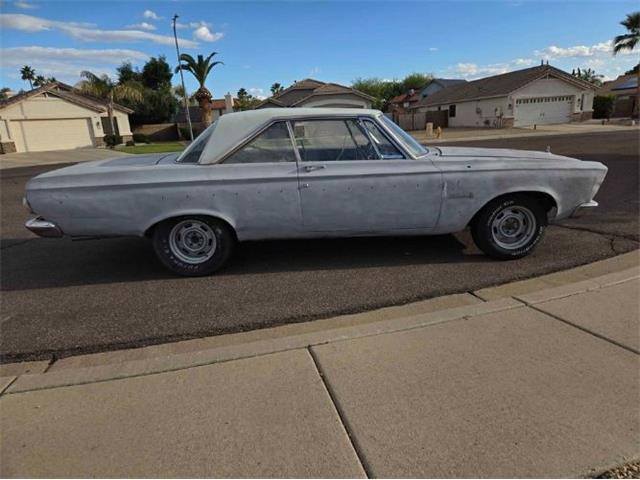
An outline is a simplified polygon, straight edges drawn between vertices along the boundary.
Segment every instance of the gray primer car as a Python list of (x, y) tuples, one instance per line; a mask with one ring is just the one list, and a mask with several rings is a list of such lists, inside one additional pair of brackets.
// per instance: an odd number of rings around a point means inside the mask
[(149, 236), (161, 261), (174, 272), (187, 275), (203, 275), (215, 271), (227, 261), (237, 240), (380, 235), (415, 235), (453, 233), (470, 226), (476, 244), (487, 254), (500, 259), (518, 258), (530, 253), (541, 238), (547, 222), (569, 217), (582, 207), (598, 206), (593, 200), (608, 170), (604, 165), (541, 152), (475, 148), (423, 147), (377, 110), (294, 108), (290, 109), (265, 109), (224, 115), (200, 135), (182, 154), (165, 154), (127, 157), (79, 164), (37, 176), (27, 184), (25, 205), (39, 216), (27, 222), (26, 227), (37, 234), (48, 237), (139, 236)]

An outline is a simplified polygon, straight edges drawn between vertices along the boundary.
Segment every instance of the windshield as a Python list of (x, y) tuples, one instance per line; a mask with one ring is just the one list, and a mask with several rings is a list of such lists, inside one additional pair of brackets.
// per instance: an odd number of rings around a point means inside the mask
[(407, 149), (415, 156), (419, 156), (424, 155), (428, 153), (427, 149), (417, 142), (411, 135), (406, 132), (390, 119), (384, 115), (381, 116), (383, 122), (402, 142)]
[(198, 163), (199, 159), (211, 136), (215, 128), (217, 122), (215, 122), (202, 132), (185, 150), (176, 161), (180, 163)]

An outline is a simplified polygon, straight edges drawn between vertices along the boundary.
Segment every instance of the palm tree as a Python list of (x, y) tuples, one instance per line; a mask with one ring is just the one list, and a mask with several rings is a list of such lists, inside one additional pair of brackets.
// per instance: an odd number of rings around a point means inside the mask
[(79, 89), (84, 93), (107, 100), (107, 110), (112, 134), (116, 134), (113, 111), (115, 101), (128, 100), (134, 102), (138, 102), (142, 100), (141, 86), (136, 81), (129, 81), (122, 83), (116, 83), (106, 74), (99, 76), (89, 71), (82, 71), (80, 75), (83, 79), (79, 85)]
[(576, 73), (575, 69), (572, 73), (572, 75), (582, 80), (586, 81), (595, 85), (596, 86), (601, 86), (602, 82), (603, 75), (596, 74), (595, 70), (589, 68), (582, 70), (578, 68)]
[[(637, 45), (640, 40), (640, 10), (627, 15), (626, 19), (619, 23), (627, 29), (627, 33), (615, 37), (613, 41), (613, 54), (615, 55), (623, 51), (632, 51)], [(634, 112), (635, 116), (638, 116), (640, 105), (640, 67), (637, 71), (637, 91)]]
[(273, 83), (270, 89), (273, 96), (283, 91), (284, 89), (280, 83), (276, 82), (277, 83)]
[(21, 75), (21, 79), (29, 82), (31, 90), (32, 88), (33, 90), (33, 81), (35, 78), (35, 70), (31, 67), (27, 65), (26, 65), (22, 67), (20, 71)]
[(211, 122), (211, 103), (212, 95), (210, 91), (206, 88), (205, 83), (210, 72), (215, 66), (224, 63), (219, 61), (211, 62), (211, 60), (218, 52), (213, 52), (206, 58), (202, 55), (198, 55), (196, 60), (190, 54), (180, 54), (180, 61), (183, 62), (176, 67), (175, 72), (177, 73), (181, 70), (187, 71), (191, 73), (199, 83), (199, 88), (193, 96), (197, 100), (202, 112), (202, 120), (206, 128)]

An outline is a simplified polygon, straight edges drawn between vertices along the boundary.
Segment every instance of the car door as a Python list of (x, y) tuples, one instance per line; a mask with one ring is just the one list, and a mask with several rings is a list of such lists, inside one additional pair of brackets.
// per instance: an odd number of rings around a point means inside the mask
[(234, 221), (238, 236), (244, 239), (261, 238), (277, 238), (286, 237), (300, 231), (302, 226), (299, 195), (296, 156), (288, 126), (285, 121), (279, 121), (268, 126), (243, 145), (224, 158), (221, 162), (210, 167), (211, 185), (210, 201), (214, 208), (228, 214)]
[(299, 185), (304, 230), (320, 232), (344, 231), (354, 233), (390, 233), (395, 231), (411, 229), (429, 230), (435, 226), (440, 210), (442, 183), (441, 173), (429, 159), (412, 159), (396, 146), (373, 119), (337, 118), (333, 119), (297, 120), (291, 122), (299, 158)]

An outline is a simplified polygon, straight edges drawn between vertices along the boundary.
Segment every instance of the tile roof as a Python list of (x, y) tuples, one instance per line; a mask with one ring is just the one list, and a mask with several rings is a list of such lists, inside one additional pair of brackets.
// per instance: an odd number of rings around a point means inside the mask
[(623, 90), (637, 90), (637, 74), (627, 74), (625, 75), (621, 75), (614, 80), (606, 82), (600, 87), (597, 93), (599, 95), (606, 95), (615, 92), (619, 94)]
[[(11, 105), (15, 104), (42, 93), (49, 93), (71, 102), (99, 112), (107, 112), (107, 103), (103, 100), (83, 93), (71, 86), (58, 81), (54, 81), (40, 87), (15, 95), (4, 100), (0, 101), (0, 109), (5, 108)], [(129, 113), (133, 113), (133, 110), (118, 104), (114, 104), (114, 108)]]
[(596, 89), (593, 85), (547, 64), (538, 66), (454, 85), (443, 89), (425, 98), (412, 108), (434, 105), (439, 105), (457, 102), (461, 102), (484, 98), (498, 97), (507, 95), (533, 81), (548, 75), (576, 84), (583, 88)]
[[(258, 108), (269, 103), (284, 107), (293, 107), (305, 101), (314, 96), (323, 95), (348, 94), (353, 94), (369, 100), (374, 100), (374, 98), (353, 88), (334, 83), (327, 83), (308, 78), (294, 83), (293, 85), (273, 96), (266, 99), (256, 107)], [(302, 91), (300, 95), (287, 95), (296, 90), (305, 90), (309, 92), (305, 95)]]

